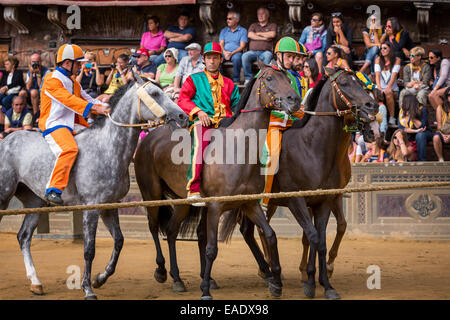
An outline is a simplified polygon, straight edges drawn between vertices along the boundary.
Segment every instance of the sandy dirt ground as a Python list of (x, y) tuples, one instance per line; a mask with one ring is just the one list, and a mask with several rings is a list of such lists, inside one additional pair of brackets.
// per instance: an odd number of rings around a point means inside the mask
[[(397, 240), (366, 237), (344, 237), (331, 282), (343, 299), (450, 299), (450, 242)], [(81, 290), (67, 289), (66, 280), (71, 275), (65, 272), (70, 265), (80, 266), (82, 274), (84, 268), (83, 243), (70, 240), (43, 240), (33, 239), (32, 252), (38, 275), (44, 287), (45, 296), (35, 296), (29, 290), (30, 283), (26, 277), (24, 263), (15, 235), (2, 233), (0, 237), (0, 299), (84, 299), (84, 294)], [(152, 277), (156, 267), (154, 241), (126, 239), (115, 273), (102, 288), (94, 289), (99, 299), (200, 299), (200, 273), (197, 243), (192, 241), (179, 241), (177, 245), (180, 272), (188, 291), (183, 293), (174, 293), (171, 288), (172, 282), (170, 276), (166, 283), (160, 284)], [(242, 238), (235, 238), (229, 243), (220, 243), (218, 256), (214, 264), (212, 275), (216, 280), (221, 289), (212, 291), (213, 299), (273, 299), (263, 281), (257, 274), (256, 263)], [(303, 293), (298, 268), (301, 252), (299, 239), (282, 239), (278, 239), (282, 271), (284, 278), (282, 299), (307, 299)], [(103, 271), (112, 253), (112, 239), (97, 239), (95, 260), (93, 266), (93, 275)], [(372, 275), (367, 273), (367, 268), (371, 265), (378, 265), (381, 271), (381, 289), (367, 289), (367, 279)], [(324, 299), (323, 289), (317, 283), (316, 299)], [(162, 244), (167, 263), (169, 259), (166, 241)]]

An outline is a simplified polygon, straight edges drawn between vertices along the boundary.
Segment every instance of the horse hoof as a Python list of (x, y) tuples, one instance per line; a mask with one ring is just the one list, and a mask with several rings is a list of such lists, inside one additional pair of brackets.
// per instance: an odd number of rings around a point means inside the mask
[(43, 287), (42, 285), (33, 285), (33, 283), (30, 287), (30, 290), (33, 294), (38, 295), (42, 295), (44, 294)]
[(305, 295), (309, 298), (311, 298), (311, 299), (315, 297), (315, 286), (312, 286), (306, 283), (303, 286), (303, 290)]
[(85, 300), (97, 300), (97, 296), (94, 294), (89, 295), (85, 296)]
[(207, 296), (203, 296), (202, 295), (201, 300), (207, 301), (208, 300), (213, 300), (212, 296), (208, 295)]
[(268, 283), (269, 290), (272, 295), (272, 296), (277, 298), (281, 297), (282, 293), (282, 287), (271, 282)]
[(92, 287), (95, 288), (99, 288), (105, 283), (100, 280), (100, 278), (101, 274), (99, 272), (94, 278), (94, 280), (92, 282)]
[(210, 290), (215, 290), (219, 289), (219, 287), (217, 283), (214, 279), (211, 278), (210, 281)]
[(154, 275), (155, 280), (160, 283), (164, 283), (167, 279), (167, 271), (165, 270), (162, 272), (157, 269), (156, 268)]
[(337, 292), (335, 292), (337, 291), (333, 289), (329, 289), (325, 291), (325, 295), (326, 299), (331, 300), (336, 300), (341, 298)]
[(185, 286), (182, 280), (178, 280), (180, 281), (174, 281), (173, 285), (172, 286), (173, 291), (176, 292), (185, 292), (187, 291)]

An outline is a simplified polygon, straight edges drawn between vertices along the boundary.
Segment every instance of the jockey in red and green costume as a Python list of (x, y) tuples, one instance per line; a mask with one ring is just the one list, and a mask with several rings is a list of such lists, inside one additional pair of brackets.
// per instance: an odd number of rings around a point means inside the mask
[[(187, 178), (187, 184), (188, 198), (200, 198), (200, 188), (202, 167), (203, 153), (210, 141), (210, 128), (217, 128), (220, 122), (223, 118), (232, 116), (234, 107), (237, 105), (240, 98), (238, 88), (231, 79), (221, 75), (219, 71), (220, 64), (223, 60), (221, 46), (217, 43), (211, 42), (205, 45), (203, 55), (206, 66), (205, 70), (191, 75), (187, 78), (182, 87), (179, 95), (178, 104), (189, 116), (191, 124), (190, 128), (190, 132), (192, 139), (191, 162), (188, 169)], [(200, 206), (205, 205), (204, 203), (196, 203), (192, 205)]]
[[(276, 110), (272, 110), (265, 144), (263, 150), (261, 162), (264, 168), (265, 180), (265, 186), (264, 193), (270, 193), (271, 191), (274, 176), (278, 170), (278, 165), (282, 136), (282, 132), (292, 126), (294, 121), (302, 118), (304, 114), (302, 110), (290, 116), (284, 112)], [(291, 85), (302, 100), (306, 93), (307, 89), (307, 81), (300, 76), (297, 72), (291, 70), (296, 55), (308, 56), (305, 47), (292, 38), (288, 37), (284, 37), (277, 42), (274, 52), (277, 64), (276, 67), (286, 72), (286, 74), (291, 80)], [(270, 198), (263, 198), (261, 204), (265, 211)]]

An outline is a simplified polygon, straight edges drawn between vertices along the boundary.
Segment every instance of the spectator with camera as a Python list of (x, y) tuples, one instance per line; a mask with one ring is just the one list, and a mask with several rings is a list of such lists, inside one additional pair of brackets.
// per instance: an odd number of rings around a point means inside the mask
[(97, 64), (96, 59), (96, 55), (92, 52), (89, 51), (85, 53), (85, 58), (89, 60), (82, 65), (81, 70), (79, 74), (76, 79), (81, 85), (84, 91), (89, 94), (93, 98), (97, 98), (99, 94), (99, 90), (104, 82), (104, 76), (100, 70)]
[(30, 58), (29, 70), (28, 70), (25, 83), (26, 83), (26, 91), (27, 95), (30, 100), (33, 110), (33, 116), (39, 111), (40, 91), (41, 85), (46, 74), (47, 74), (51, 71), (41, 64), (41, 56), (37, 53), (33, 53)]
[(97, 97), (96, 99), (108, 104), (110, 99), (117, 89), (123, 85), (127, 84), (129, 80), (127, 79), (129, 56), (126, 54), (120, 54), (117, 59), (116, 62), (111, 65), (111, 70), (105, 82), (108, 87), (103, 94)]
[[(144, 48), (140, 48), (136, 53), (132, 55), (130, 62), (133, 71), (142, 77), (150, 79), (155, 79), (155, 77), (157, 70), (156, 64), (150, 60), (150, 55), (148, 50)], [(128, 72), (127, 77), (127, 81), (134, 81), (132, 72)]]

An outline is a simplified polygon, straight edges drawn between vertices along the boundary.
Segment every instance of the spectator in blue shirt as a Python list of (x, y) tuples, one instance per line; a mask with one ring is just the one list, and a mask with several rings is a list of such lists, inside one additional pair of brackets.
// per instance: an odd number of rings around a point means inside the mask
[[(188, 55), (186, 48), (190, 43), (194, 42), (196, 36), (196, 32), (194, 27), (188, 25), (189, 23), (189, 14), (186, 12), (182, 12), (178, 18), (178, 25), (170, 26), (164, 33), (164, 35), (167, 40), (168, 44), (167, 48), (176, 48), (178, 51), (178, 61), (181, 61), (182, 58)], [(165, 63), (164, 52), (156, 58), (155, 63), (158, 66), (163, 63)]]
[(233, 64), (233, 81), (236, 83), (240, 82), (240, 74), (242, 66), (242, 57), (243, 51), (248, 41), (247, 34), (247, 30), (239, 25), (240, 15), (238, 12), (230, 11), (227, 15), (227, 26), (221, 30), (219, 38), (219, 42), (223, 50), (223, 54), (225, 61), (231, 61)]
[(307, 48), (308, 52), (312, 52), (318, 66), (319, 72), (321, 72), (323, 63), (326, 46), (327, 29), (325, 27), (323, 13), (317, 12), (312, 14), (311, 21), (311, 25), (306, 27), (303, 31), (299, 40), (299, 42), (303, 44)]

